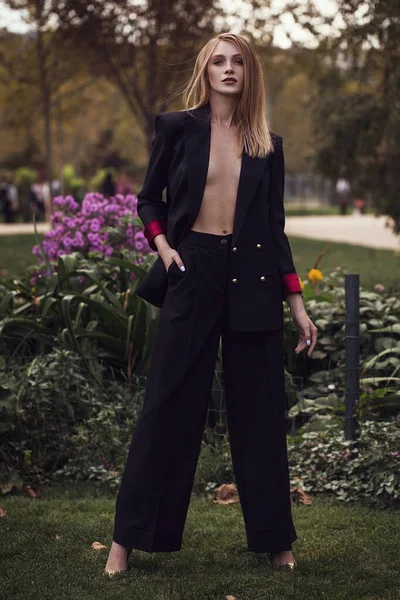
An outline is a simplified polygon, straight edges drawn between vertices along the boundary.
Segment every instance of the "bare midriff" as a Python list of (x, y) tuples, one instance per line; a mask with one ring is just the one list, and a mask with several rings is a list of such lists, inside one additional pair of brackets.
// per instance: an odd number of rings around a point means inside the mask
[(211, 134), (209, 162), (206, 182), (200, 209), (191, 229), (195, 231), (220, 235), (232, 234), (242, 157), (238, 156), (237, 143), (237, 126), (232, 125), (228, 128), (224, 127), (217, 123), (211, 123)]

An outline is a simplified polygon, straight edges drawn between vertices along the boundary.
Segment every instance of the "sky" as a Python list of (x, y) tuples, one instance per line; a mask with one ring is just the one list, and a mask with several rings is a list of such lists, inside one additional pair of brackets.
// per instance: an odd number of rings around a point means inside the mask
[[(288, 47), (290, 43), (285, 33), (286, 28), (297, 41), (309, 46), (311, 39), (306, 31), (294, 25), (290, 14), (286, 14), (282, 21), (282, 25), (278, 27), (275, 36), (275, 44), (283, 48)], [(29, 28), (24, 21), (22, 14), (17, 11), (13, 11), (6, 6), (3, 0), (0, 0), (0, 28), (5, 27), (11, 31), (18, 32), (26, 32)], [(314, 0), (315, 4), (322, 13), (326, 15), (332, 15), (336, 10), (336, 0)], [(221, 4), (227, 9), (233, 9), (236, 11), (242, 3), (241, 0), (220, 0)], [(273, 0), (273, 7), (275, 11), (288, 4), (287, 0)], [(236, 18), (232, 15), (232, 19)]]

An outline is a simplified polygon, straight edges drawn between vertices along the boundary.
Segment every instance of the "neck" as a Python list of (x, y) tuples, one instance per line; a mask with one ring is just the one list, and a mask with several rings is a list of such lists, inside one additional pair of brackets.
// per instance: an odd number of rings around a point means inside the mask
[(217, 123), (225, 127), (229, 127), (235, 124), (233, 122), (233, 117), (239, 100), (235, 97), (228, 97), (219, 95), (215, 95), (211, 94), (209, 102), (210, 104), (210, 119), (211, 123)]

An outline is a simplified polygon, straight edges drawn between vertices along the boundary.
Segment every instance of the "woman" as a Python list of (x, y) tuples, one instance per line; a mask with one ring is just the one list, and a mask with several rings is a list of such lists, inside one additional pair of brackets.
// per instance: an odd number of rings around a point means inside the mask
[[(284, 169), (282, 138), (268, 131), (265, 113), (264, 86), (261, 65), (251, 45), (242, 36), (226, 33), (213, 38), (201, 49), (184, 95), (185, 105), (194, 104), (190, 110), (161, 113), (156, 116), (156, 131), (144, 184), (138, 196), (138, 212), (151, 248), (158, 251), (159, 257), (135, 291), (144, 299), (162, 308), (149, 370), (143, 412), (135, 429), (117, 499), (113, 540), (105, 573), (124, 571), (131, 548), (152, 552), (179, 551), (206, 418), (219, 342), (221, 335), (227, 417), (233, 465), (246, 529), (248, 549), (255, 552), (269, 552), (273, 566), (294, 565), (291, 543), (298, 538), (292, 520), (285, 426), (283, 300), (287, 301), (299, 335), (296, 354), (308, 347), (308, 357), (316, 345), (317, 329), (305, 312), (301, 296), (302, 291), (284, 230), (285, 215), (283, 205)], [(167, 197), (164, 203), (161, 192), (167, 187)]]

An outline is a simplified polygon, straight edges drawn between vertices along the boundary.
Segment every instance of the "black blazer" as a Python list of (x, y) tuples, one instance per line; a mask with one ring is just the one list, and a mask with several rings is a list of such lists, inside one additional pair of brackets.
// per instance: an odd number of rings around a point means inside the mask
[[(264, 158), (252, 158), (243, 150), (233, 228), (229, 297), (232, 329), (238, 331), (251, 331), (277, 329), (283, 327), (283, 301), (290, 292), (303, 292), (293, 262), (292, 253), (284, 228), (285, 223), (284, 198), (284, 156), (281, 137), (271, 132), (275, 151)], [(210, 113), (210, 102), (192, 111), (180, 111), (160, 113), (155, 116), (155, 133), (152, 143), (152, 150), (143, 186), (138, 195), (137, 211), (144, 226), (144, 233), (152, 249), (157, 250), (153, 240), (154, 236), (161, 232), (165, 233), (168, 242), (174, 249), (192, 226), (199, 211), (205, 187), (209, 160), (211, 134)], [(162, 306), (167, 287), (167, 272), (160, 255), (134, 292), (142, 298), (157, 306)], [(166, 186), (166, 202), (162, 197)]]

